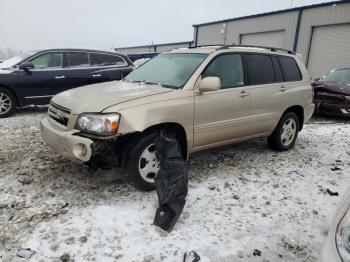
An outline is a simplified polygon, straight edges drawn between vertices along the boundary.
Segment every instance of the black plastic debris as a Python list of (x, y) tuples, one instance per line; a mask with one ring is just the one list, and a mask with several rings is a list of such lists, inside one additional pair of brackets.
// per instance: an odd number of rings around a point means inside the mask
[(16, 256), (21, 258), (30, 259), (36, 252), (32, 250), (29, 248), (21, 248), (17, 250), (16, 255)]
[(339, 195), (338, 192), (332, 192), (331, 190), (327, 189), (327, 193), (331, 196), (338, 196)]
[(257, 249), (254, 249), (253, 254), (255, 256), (261, 256), (261, 251)]
[(337, 166), (333, 166), (331, 169), (331, 171), (338, 171), (343, 170), (341, 168)]
[(155, 184), (157, 192), (159, 204), (154, 221), (154, 225), (161, 227), (164, 230), (171, 232), (174, 226), (182, 212), (185, 204), (188, 191), (188, 180), (186, 164), (182, 157), (180, 149), (174, 135), (162, 135), (155, 139), (155, 143), (157, 151), (156, 157), (160, 163), (160, 169), (155, 180)]
[(191, 252), (186, 252), (184, 253), (183, 262), (195, 262), (200, 261), (200, 256), (194, 251), (189, 251)]

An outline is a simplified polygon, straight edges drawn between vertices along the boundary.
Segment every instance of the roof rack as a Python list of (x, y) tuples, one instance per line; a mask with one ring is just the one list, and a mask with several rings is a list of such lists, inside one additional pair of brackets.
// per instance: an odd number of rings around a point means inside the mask
[(209, 44), (207, 45), (202, 45), (198, 46), (200, 45), (195, 46), (197, 45), (190, 46), (187, 48), (191, 49), (195, 48), (208, 47), (219, 47), (217, 46), (222, 47), (225, 45), (219, 44)]
[(230, 45), (216, 44), (207, 44), (209, 45), (205, 45), (195, 46), (195, 45), (187, 47), (187, 48), (191, 49), (195, 48), (208, 47), (219, 47), (215, 50), (219, 50), (228, 49), (232, 47), (240, 47), (257, 48), (269, 50), (269, 51), (274, 52), (281, 51), (286, 52), (286, 53), (295, 55), (296, 53), (290, 50), (285, 49), (281, 48), (273, 47), (260, 46), (252, 45), (238, 45), (234, 44)]
[(218, 50), (227, 49), (231, 47), (241, 47), (256, 48), (265, 49), (274, 52), (281, 51), (286, 52), (286, 53), (295, 55), (295, 52), (286, 49), (273, 47), (260, 46), (250, 45), (223, 45), (216, 50)]

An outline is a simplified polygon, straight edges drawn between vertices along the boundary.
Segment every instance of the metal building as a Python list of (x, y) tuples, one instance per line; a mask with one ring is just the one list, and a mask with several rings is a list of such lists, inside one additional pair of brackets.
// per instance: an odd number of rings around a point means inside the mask
[(194, 45), (223, 44), (236, 44), (257, 45), (286, 48), (301, 54), (310, 74), (314, 78), (320, 77), (332, 69), (342, 67), (350, 67), (350, 0), (343, 0), (278, 11), (255, 15), (217, 21), (193, 25), (194, 29)]
[(125, 47), (117, 48), (113, 49), (117, 52), (128, 55), (132, 60), (143, 58), (151, 57), (152, 55), (171, 50), (177, 48), (188, 47), (193, 45), (193, 41), (186, 41), (184, 42), (167, 43), (161, 44), (157, 44), (138, 46)]

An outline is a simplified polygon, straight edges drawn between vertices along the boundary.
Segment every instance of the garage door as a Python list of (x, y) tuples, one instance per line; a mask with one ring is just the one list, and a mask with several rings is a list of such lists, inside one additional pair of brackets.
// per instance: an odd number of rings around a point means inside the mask
[(350, 24), (346, 24), (342, 25), (338, 25), (326, 26), (314, 27), (310, 50), (308, 62), (308, 69), (311, 77), (318, 78), (326, 73), (332, 69), (336, 68), (345, 67), (350, 67)]
[(255, 45), (260, 46), (277, 47), (282, 48), (284, 45), (284, 31), (269, 31), (271, 32), (266, 32), (247, 34), (242, 34), (241, 37), (241, 44), (244, 45)]

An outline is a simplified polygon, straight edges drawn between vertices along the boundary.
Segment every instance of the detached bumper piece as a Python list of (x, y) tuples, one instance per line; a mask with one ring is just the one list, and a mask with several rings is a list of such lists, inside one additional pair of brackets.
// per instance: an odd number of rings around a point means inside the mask
[(188, 178), (186, 164), (182, 157), (182, 155), (177, 142), (175, 138), (171, 136), (169, 137), (163, 135), (155, 139), (155, 143), (157, 151), (157, 157), (160, 163), (160, 169), (156, 178), (155, 179), (155, 184), (157, 192), (159, 204), (154, 221), (154, 225), (158, 226), (166, 231), (171, 232), (183, 210), (185, 204), (188, 191)]

